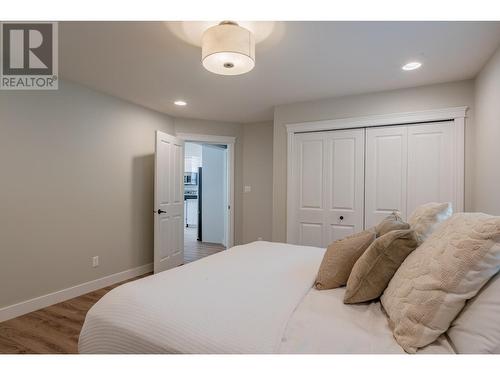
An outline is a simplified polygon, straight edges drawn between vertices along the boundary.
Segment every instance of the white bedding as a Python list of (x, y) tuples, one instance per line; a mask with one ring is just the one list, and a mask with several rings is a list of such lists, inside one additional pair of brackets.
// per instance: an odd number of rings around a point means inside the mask
[[(350, 305), (344, 305), (343, 300), (345, 288), (319, 291), (315, 289), (311, 289), (292, 315), (289, 321), (283, 337), (279, 352), (286, 354), (373, 354), (379, 353), (388, 354), (405, 354), (403, 350), (394, 339), (387, 318), (379, 302)], [(454, 354), (453, 350), (445, 336), (441, 336), (437, 341), (417, 353), (421, 354)]]
[[(379, 303), (346, 306), (342, 302), (344, 288), (322, 291), (311, 289), (325, 249), (266, 242), (261, 241), (237, 247), (186, 265), (120, 286), (107, 294), (88, 312), (79, 340), (79, 353), (404, 353), (393, 337)], [(422, 351), (430, 353), (453, 353), (446, 339), (442, 338)]]
[(80, 353), (274, 353), (278, 351), (287, 321), (296, 307), (309, 290), (315, 279), (316, 273), (325, 250), (321, 248), (298, 246), (266, 242), (256, 242), (236, 247), (189, 264), (120, 286), (107, 294), (89, 310), (80, 336), (79, 349)]

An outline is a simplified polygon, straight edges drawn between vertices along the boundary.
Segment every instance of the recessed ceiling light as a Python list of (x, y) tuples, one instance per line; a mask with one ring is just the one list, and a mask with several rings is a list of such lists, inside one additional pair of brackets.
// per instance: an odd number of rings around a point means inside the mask
[(402, 66), (402, 69), (406, 71), (409, 71), (417, 69), (421, 67), (422, 65), (422, 63), (418, 62), (414, 61), (416, 62), (410, 62)]
[(188, 103), (182, 100), (177, 100), (173, 102), (175, 103), (174, 104), (178, 106), (186, 106), (187, 104)]

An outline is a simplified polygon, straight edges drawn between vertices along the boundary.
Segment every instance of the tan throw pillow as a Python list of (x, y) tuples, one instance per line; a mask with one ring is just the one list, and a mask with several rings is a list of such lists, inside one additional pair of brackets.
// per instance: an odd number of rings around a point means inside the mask
[(454, 215), (446, 221), (414, 252), (408, 257), (395, 274), (381, 298), (381, 302), (389, 317), (394, 336), (405, 351), (412, 353), (436, 340), (442, 333), (446, 332), (453, 320), (462, 309), (466, 301), (474, 296), (480, 289), (497, 271), (500, 266), (500, 218), (480, 213), (461, 213)]
[(398, 268), (405, 259), (418, 245), (418, 236), (412, 229), (405, 230), (393, 230), (376, 239), (357, 261), (352, 270), (348, 280), (344, 299), (344, 303), (349, 304), (369, 301), (378, 298), (383, 293), (389, 282)]
[(408, 219), (411, 229), (415, 230), (419, 235), (422, 243), (440, 224), (451, 216), (453, 212), (451, 203), (439, 203), (431, 202), (417, 207)]
[(394, 212), (381, 221), (375, 228), (376, 233), (378, 237), (382, 236), (387, 233), (394, 230), (399, 230), (410, 229), (410, 225), (403, 220), (397, 211)]
[(315, 284), (316, 289), (320, 290), (337, 288), (345, 285), (353, 266), (358, 259), (368, 247), (375, 240), (375, 232), (367, 230), (347, 237), (341, 240), (336, 241), (329, 245), (326, 251), (320, 266)]

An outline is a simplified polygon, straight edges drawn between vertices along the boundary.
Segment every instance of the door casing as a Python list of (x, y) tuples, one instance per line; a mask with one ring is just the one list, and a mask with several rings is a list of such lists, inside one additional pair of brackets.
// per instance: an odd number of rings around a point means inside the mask
[(176, 136), (180, 139), (186, 142), (193, 142), (209, 144), (227, 145), (227, 184), (228, 188), (227, 191), (228, 197), (227, 201), (229, 202), (228, 206), (227, 217), (228, 219), (226, 223), (227, 243), (226, 248), (230, 248), (234, 246), (234, 167), (234, 148), (236, 140), (236, 137), (226, 136), (219, 136), (191, 133), (176, 133)]

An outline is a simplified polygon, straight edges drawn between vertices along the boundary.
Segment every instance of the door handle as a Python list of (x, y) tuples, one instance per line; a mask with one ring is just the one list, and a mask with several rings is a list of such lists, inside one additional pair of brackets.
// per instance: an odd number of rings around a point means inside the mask
[(154, 211), (154, 213), (163, 214), (161, 213), (166, 213), (166, 211), (159, 209), (156, 211)]

